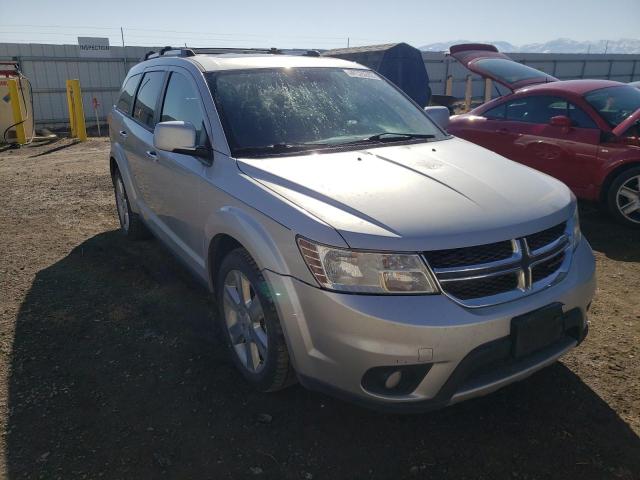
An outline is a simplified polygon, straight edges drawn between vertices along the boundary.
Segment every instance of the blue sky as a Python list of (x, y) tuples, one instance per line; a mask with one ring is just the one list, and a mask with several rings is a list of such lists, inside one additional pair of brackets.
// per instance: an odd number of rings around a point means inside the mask
[(480, 41), (503, 40), (515, 44), (542, 42), (562, 37), (580, 40), (639, 38), (640, 0), (542, 0), (530, 1), (482, 0), (398, 1), (324, 0), (313, 2), (300, 0), (264, 1), (241, 0), (218, 2), (209, 0), (157, 1), (138, 0), (97, 2), (73, 0), (22, 0), (20, 5), (3, 0), (0, 9), (0, 42), (63, 43), (76, 44), (76, 36), (110, 36), (112, 46), (120, 44), (120, 27), (124, 28), (125, 40), (128, 45), (168, 45), (213, 46), (327, 48), (346, 46), (348, 36), (352, 45), (405, 41), (416, 46), (440, 41), (467, 39)]

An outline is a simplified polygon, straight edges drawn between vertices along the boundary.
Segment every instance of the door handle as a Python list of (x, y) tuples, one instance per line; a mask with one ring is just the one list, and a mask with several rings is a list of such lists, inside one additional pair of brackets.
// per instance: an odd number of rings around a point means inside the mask
[(508, 134), (509, 132), (509, 130), (505, 128), (500, 128), (496, 130), (496, 133), (503, 134)]
[(154, 151), (146, 151), (146, 156), (150, 158), (155, 161), (157, 161), (157, 153)]
[(119, 133), (120, 136), (124, 138), (126, 138), (128, 135), (126, 131), (122, 130), (120, 130)]

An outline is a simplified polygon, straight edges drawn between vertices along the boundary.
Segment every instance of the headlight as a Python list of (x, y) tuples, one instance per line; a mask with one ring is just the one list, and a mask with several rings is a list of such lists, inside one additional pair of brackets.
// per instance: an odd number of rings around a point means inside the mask
[(321, 286), (327, 289), (346, 292), (389, 294), (430, 294), (439, 293), (436, 283), (424, 262), (418, 254), (364, 252), (330, 247), (314, 243), (298, 236), (298, 245), (301, 253), (312, 274)]
[(580, 226), (578, 205), (576, 204), (575, 210), (572, 218), (570, 227), (571, 227), (572, 236), (571, 240), (574, 251), (580, 242), (581, 238), (581, 231)]

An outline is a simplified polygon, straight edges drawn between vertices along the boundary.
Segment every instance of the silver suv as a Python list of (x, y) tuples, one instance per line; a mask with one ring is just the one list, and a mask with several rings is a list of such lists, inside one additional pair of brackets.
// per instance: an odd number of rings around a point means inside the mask
[(361, 65), (337, 59), (269, 54), (197, 54), (188, 49), (156, 53), (130, 70), (110, 117), (111, 167), (121, 228), (132, 239), (153, 233), (212, 291), (217, 301), (219, 325), (240, 373), (260, 391), (276, 391), (296, 381), (307, 387), (382, 409), (413, 411), (446, 405), (491, 392), (550, 364), (582, 341), (587, 333), (586, 314), (595, 289), (593, 253), (580, 232), (575, 198), (563, 183), (446, 133), (428, 114), (388, 81)]

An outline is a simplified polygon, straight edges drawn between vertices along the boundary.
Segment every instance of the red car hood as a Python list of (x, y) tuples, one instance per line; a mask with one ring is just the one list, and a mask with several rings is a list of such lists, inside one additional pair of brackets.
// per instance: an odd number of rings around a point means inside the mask
[(503, 85), (513, 91), (527, 85), (557, 81), (558, 79), (531, 67), (516, 62), (505, 54), (499, 52), (495, 46), (487, 44), (459, 44), (450, 47), (449, 54), (471, 71), (483, 77), (489, 78)]
[(628, 117), (616, 127), (613, 129), (613, 133), (617, 136), (621, 136), (634, 124), (638, 121), (640, 121), (640, 109), (638, 109)]

